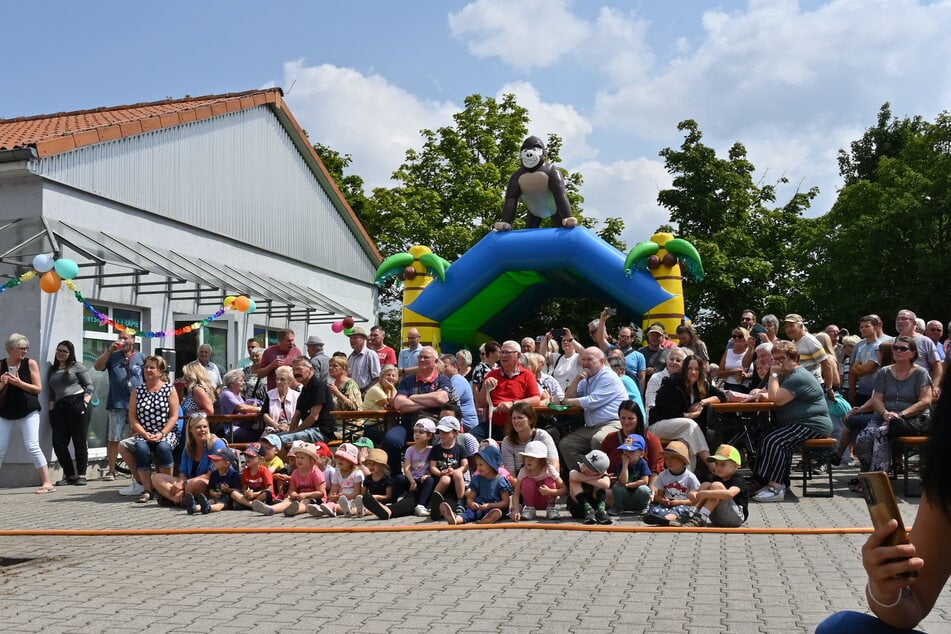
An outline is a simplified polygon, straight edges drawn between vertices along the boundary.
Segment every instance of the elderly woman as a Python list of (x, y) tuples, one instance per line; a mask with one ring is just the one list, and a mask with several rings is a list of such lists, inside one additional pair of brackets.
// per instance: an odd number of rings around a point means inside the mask
[(264, 350), (258, 347), (254, 347), (249, 353), (251, 364), (242, 370), (244, 378), (244, 384), (241, 395), (244, 400), (247, 401), (253, 399), (263, 403), (266, 393), (266, 380), (260, 378), (257, 373)]
[(280, 366), (275, 370), (276, 384), (275, 388), (266, 392), (265, 399), (261, 409), (265, 425), (265, 434), (276, 432), (285, 432), (289, 431), (290, 422), (296, 409), (297, 401), (300, 393), (291, 387), (295, 381), (292, 368), (288, 366)]
[(854, 453), (858, 457), (863, 471), (890, 471), (892, 463), (891, 441), (896, 437), (927, 435), (930, 424), (930, 410), (933, 394), (931, 377), (927, 370), (916, 364), (918, 351), (914, 338), (902, 334), (892, 342), (891, 351), (895, 362), (876, 373), (873, 395), (865, 404), (850, 411), (846, 418), (866, 412), (872, 412), (870, 423), (858, 434), (855, 442)]
[(766, 329), (766, 337), (767, 341), (762, 343), (774, 343), (779, 340), (778, 335), (780, 324), (777, 316), (773, 314), (767, 314), (762, 317), (761, 324)]
[[(49, 418), (52, 431), (52, 441), (53, 449), (63, 473), (63, 479), (57, 482), (56, 486), (87, 484), (86, 476), (88, 457), (87, 441), (90, 418), (89, 403), (95, 390), (87, 369), (76, 360), (74, 345), (69, 340), (58, 342), (55, 351), (55, 359), (47, 373), (47, 383), (52, 394), (49, 404)], [(75, 464), (69, 450), (72, 441), (75, 455)]]
[(328, 385), (334, 401), (334, 410), (354, 411), (359, 409), (363, 402), (363, 397), (358, 385), (348, 374), (348, 360), (342, 357), (334, 356), (329, 361), (329, 372)]
[[(243, 414), (254, 414), (259, 413), (261, 409), (260, 405), (247, 403), (241, 396), (245, 383), (245, 375), (243, 370), (234, 369), (227, 372), (223, 378), (225, 387), (220, 396), (220, 413), (224, 415)], [(251, 442), (256, 440), (261, 436), (260, 427), (255, 430), (258, 421), (253, 420), (222, 423), (217, 426), (215, 433), (231, 439), (231, 442)]]
[(560, 403), (564, 398), (564, 391), (559, 383), (550, 375), (544, 372), (546, 362), (543, 354), (529, 352), (531, 353), (522, 353), (519, 358), (519, 364), (532, 372), (534, 375), (538, 384), (541, 397), (540, 405), (547, 405), (550, 403)]
[(456, 363), (459, 375), (469, 381), (471, 377), (470, 376), (473, 361), (471, 352), (468, 349), (464, 348), (456, 352)]
[(131, 453), (127, 442), (120, 443), (119, 451), (129, 466), (137, 472), (137, 479), (145, 489), (137, 501), (142, 504), (154, 499), (151, 475), (153, 456), (157, 472), (171, 476), (174, 465), (173, 452), (179, 441), (177, 426), (179, 403), (178, 394), (168, 380), (166, 363), (162, 357), (148, 356), (143, 367), (144, 383), (131, 392), (128, 412), (129, 422), (133, 432)]
[(181, 404), (183, 415), (187, 418), (191, 414), (198, 411), (204, 412), (208, 415), (214, 415), (214, 405), (216, 394), (205, 368), (197, 363), (187, 363), (183, 369), (183, 377), (186, 383)]
[(211, 433), (206, 412), (196, 411), (187, 418), (183, 453), (179, 465), (179, 473), (176, 477), (165, 473), (153, 473), (151, 479), (153, 490), (160, 496), (159, 501), (160, 505), (168, 505), (183, 506), (185, 493), (199, 494), (207, 494), (212, 464), (209, 455), (228, 446), (224, 441)]
[(794, 450), (803, 440), (827, 437), (832, 431), (832, 422), (829, 416), (824, 390), (812, 373), (799, 366), (799, 352), (794, 342), (779, 340), (772, 347), (772, 365), (767, 390), (767, 399), (775, 403), (774, 414), (777, 426), (761, 438), (752, 475), (761, 483), (766, 483), (751, 498), (758, 502), (778, 502), (784, 499)]
[(708, 351), (706, 345), (700, 338), (695, 327), (691, 324), (683, 323), (676, 327), (676, 334), (679, 339), (679, 347), (686, 349), (688, 354), (692, 354), (703, 360), (706, 364), (710, 362)]
[(55, 490), (50, 478), (47, 462), (39, 443), (39, 395), (42, 390), (42, 386), (39, 367), (36, 360), (26, 358), (30, 348), (29, 340), (23, 335), (15, 333), (9, 336), (6, 342), (7, 357), (0, 361), (0, 467), (4, 459), (11, 435), (14, 429), (19, 429), (24, 444), (31, 457), (41, 482), (41, 487), (35, 491), (41, 494), (49, 493)]
[(537, 428), (537, 418), (533, 406), (528, 404), (519, 402), (512, 406), (510, 421), (506, 434), (500, 444), (502, 459), (502, 465), (510, 472), (512, 479), (516, 477), (523, 464), (523, 457), (519, 454), (524, 450), (527, 443), (534, 440), (544, 443), (548, 453), (547, 457), (549, 462), (556, 470), (560, 470), (560, 464), (556, 445), (551, 435), (543, 429)]
[(698, 357), (691, 355), (685, 358), (680, 372), (672, 374), (664, 379), (657, 393), (655, 405), (649, 413), (650, 431), (662, 439), (671, 440), (677, 439), (685, 442), (689, 449), (691, 469), (695, 468), (697, 459), (705, 461), (709, 454), (709, 449), (703, 427), (697, 422), (702, 420), (706, 406), (715, 402), (724, 402), (726, 398), (725, 394), (710, 383), (707, 377), (706, 366)]
[(657, 393), (663, 381), (666, 377), (681, 371), (683, 362), (688, 354), (687, 348), (674, 348), (669, 351), (665, 364), (665, 369), (659, 372), (655, 372), (650, 378), (647, 384), (645, 398), (645, 411), (649, 412), (655, 405)]
[(724, 352), (715, 375), (723, 380), (723, 389), (738, 392), (749, 392), (751, 372), (749, 371), (752, 361), (755, 340), (750, 336), (749, 331), (742, 327), (738, 327), (733, 330), (731, 337), (731, 344)]

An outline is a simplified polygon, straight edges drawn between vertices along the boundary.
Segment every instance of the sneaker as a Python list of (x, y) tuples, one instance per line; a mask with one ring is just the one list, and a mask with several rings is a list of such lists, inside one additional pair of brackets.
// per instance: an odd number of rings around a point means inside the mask
[(196, 504), (195, 497), (190, 493), (186, 493), (183, 500), (183, 504), (186, 510), (187, 514), (192, 515), (198, 510), (198, 506)]
[(391, 518), (391, 514), (390, 510), (369, 493), (363, 496), (362, 504), (380, 520), (388, 520)]
[(425, 517), (429, 515), (430, 511), (423, 505), (417, 505), (414, 510), (414, 515), (418, 517)]
[[(364, 505), (363, 496), (358, 495), (352, 500), (351, 505), (352, 512), (354, 518), (363, 519), (364, 517)], [(368, 497), (372, 497), (372, 495), (368, 495)]]
[(441, 493), (434, 491), (431, 496), (430, 509), (430, 517), (433, 521), (437, 521), (442, 517), (441, 514), (440, 508), (445, 499)]
[(199, 493), (194, 496), (195, 503), (197, 504), (200, 509), (202, 514), (210, 514), (210, 503), (208, 499), (205, 495)]
[(528, 506), (523, 506), (521, 513), (521, 518), (524, 520), (535, 520), (537, 513), (535, 508)]
[[(125, 487), (121, 488), (118, 492), (120, 495), (127, 496), (136, 496), (141, 495), (144, 491), (143, 485), (138, 482), (133, 481), (133, 483)], [(103, 481), (107, 479), (108, 473), (107, 476), (103, 476)], [(114, 480), (114, 476), (109, 479)]]
[(784, 500), (786, 492), (784, 487), (776, 488), (768, 485), (756, 493), (752, 498), (754, 501), (761, 502), (780, 502)]
[(546, 513), (546, 519), (551, 520), (559, 520), (561, 516), (559, 510), (553, 507), (549, 507)]
[(309, 514), (315, 517), (323, 517), (324, 513), (320, 507), (320, 505), (314, 504), (309, 504), (305, 506), (305, 511)]
[(74, 482), (73, 481), (73, 485), (80, 486), (86, 486), (87, 484), (87, 478), (84, 476), (78, 476)]
[(603, 525), (609, 525), (613, 524), (613, 520), (609, 516), (607, 512), (603, 509), (598, 509), (595, 513), (595, 518), (598, 524)]
[(252, 503), (252, 509), (257, 512), (261, 513), (267, 516), (271, 516), (274, 515), (274, 509), (260, 500), (254, 500)]
[(446, 502), (442, 502), (439, 507), (440, 512), (442, 517), (451, 525), (457, 525), (456, 517), (451, 506)]
[[(101, 477), (102, 482), (103, 481), (114, 481), (116, 478), (115, 473), (111, 472), (109, 472), (105, 474)], [(125, 495), (138, 495), (136, 494), (122, 494)], [(121, 494), (121, 489), (120, 492)]]
[(684, 527), (709, 527), (711, 524), (709, 518), (698, 512), (684, 519), (679, 523)]
[(612, 506), (612, 507), (608, 509), (607, 513), (609, 516), (616, 517), (620, 516), (622, 513), (620, 508), (616, 506)]
[(650, 513), (646, 513), (643, 517), (644, 524), (659, 526), (670, 526), (670, 521), (665, 517), (664, 517)]
[(336, 511), (332, 508), (326, 503), (322, 503), (318, 506), (325, 516), (330, 517), (336, 517), (337, 515)]
[(64, 478), (54, 483), (54, 487), (60, 487), (67, 486), (75, 484), (74, 480), (68, 478)]
[(350, 516), (352, 512), (350, 501), (346, 497), (341, 495), (339, 498), (337, 503), (340, 508), (340, 514), (344, 516)]
[(587, 525), (593, 525), (597, 523), (596, 515), (594, 509), (589, 507), (585, 514), (585, 517), (583, 523)]
[(292, 501), (288, 507), (284, 511), (284, 517), (292, 517), (298, 514), (300, 509), (301, 503), (298, 501)]

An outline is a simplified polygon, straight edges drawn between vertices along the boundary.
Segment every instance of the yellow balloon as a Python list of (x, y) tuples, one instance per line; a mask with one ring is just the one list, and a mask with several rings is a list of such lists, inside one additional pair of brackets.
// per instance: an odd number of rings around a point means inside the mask
[(237, 299), (235, 296), (227, 296), (224, 300), (223, 305), (226, 307), (230, 307), (233, 302)]

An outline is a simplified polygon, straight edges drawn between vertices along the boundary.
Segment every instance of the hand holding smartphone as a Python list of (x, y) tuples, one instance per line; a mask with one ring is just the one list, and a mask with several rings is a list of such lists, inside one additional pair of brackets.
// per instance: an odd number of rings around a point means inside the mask
[[(899, 526), (888, 536), (882, 546), (894, 546), (910, 543), (905, 528), (888, 475), (884, 472), (864, 472), (859, 474), (859, 479), (868, 510), (874, 527), (877, 529), (894, 518)], [(917, 571), (910, 571), (902, 576), (917, 577)], [(908, 558), (898, 558), (886, 562), (901, 561)]]

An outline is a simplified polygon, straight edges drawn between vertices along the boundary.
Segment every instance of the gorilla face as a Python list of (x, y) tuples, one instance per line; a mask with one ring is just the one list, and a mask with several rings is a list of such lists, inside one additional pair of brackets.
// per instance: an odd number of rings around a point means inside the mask
[(523, 166), (528, 169), (532, 169), (540, 164), (544, 156), (544, 147), (533, 146), (521, 150), (520, 157)]

